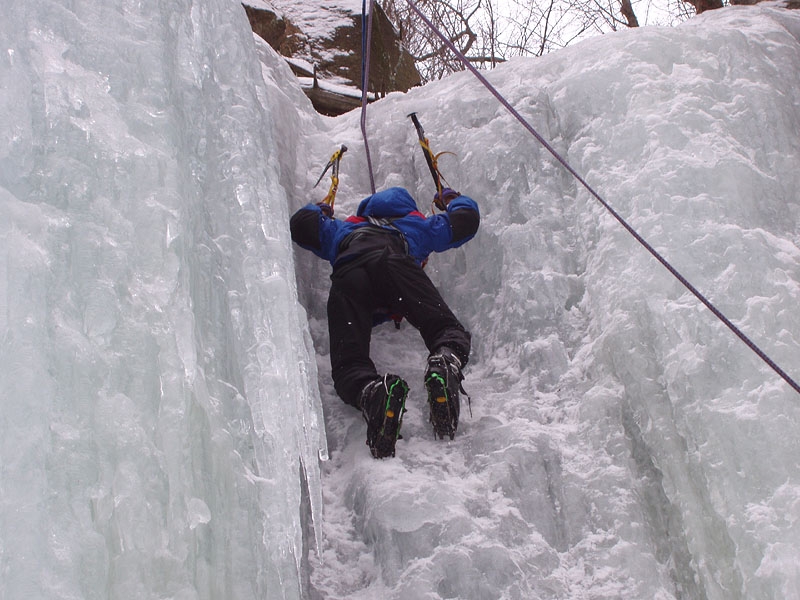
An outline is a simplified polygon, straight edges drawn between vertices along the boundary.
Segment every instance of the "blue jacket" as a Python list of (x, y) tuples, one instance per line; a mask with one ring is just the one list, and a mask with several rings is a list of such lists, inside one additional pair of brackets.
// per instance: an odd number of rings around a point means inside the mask
[(353, 258), (346, 252), (342, 253), (342, 241), (361, 228), (378, 226), (395, 235), (399, 232), (405, 240), (408, 254), (419, 263), (423, 263), (431, 252), (440, 252), (461, 246), (474, 237), (479, 225), (480, 218), (477, 203), (470, 198), (462, 195), (451, 201), (445, 212), (426, 217), (421, 213), (408, 191), (397, 186), (375, 193), (360, 202), (356, 215), (343, 220), (339, 220), (325, 216), (318, 205), (309, 204), (296, 212), (291, 219), (292, 240), (335, 265), (338, 259)]

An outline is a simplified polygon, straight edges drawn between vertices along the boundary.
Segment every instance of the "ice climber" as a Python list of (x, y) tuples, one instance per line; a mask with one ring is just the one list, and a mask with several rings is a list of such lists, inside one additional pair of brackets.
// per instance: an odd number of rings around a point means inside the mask
[(390, 315), (403, 317), (419, 331), (429, 351), (424, 379), (430, 407), (430, 419), (436, 435), (442, 439), (446, 433), (452, 439), (458, 424), (462, 370), (469, 358), (471, 338), (421, 267), (429, 254), (461, 246), (474, 236), (479, 226), (479, 209), (475, 201), (447, 187), (435, 195), (434, 204), (443, 212), (427, 217), (421, 213), (409, 192), (401, 187), (392, 187), (369, 196), (360, 202), (356, 215), (343, 220), (334, 219), (332, 207), (325, 203), (309, 204), (293, 214), (290, 223), (292, 241), (332, 263), (331, 286), (327, 306), (332, 374), (335, 389), (342, 400), (360, 410), (367, 424), (367, 444), (375, 458), (394, 456), (409, 387), (404, 380), (393, 374), (379, 375), (370, 357), (371, 329), (375, 324), (386, 321)]

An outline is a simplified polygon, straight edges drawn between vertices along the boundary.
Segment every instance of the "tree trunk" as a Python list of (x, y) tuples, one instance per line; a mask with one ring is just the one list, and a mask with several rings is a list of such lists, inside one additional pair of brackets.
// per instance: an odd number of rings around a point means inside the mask
[(707, 10), (715, 9), (723, 7), (723, 0), (684, 0), (684, 2), (688, 2), (694, 6), (697, 14), (701, 14), (703, 12)]
[(621, 13), (626, 20), (627, 27), (639, 27), (638, 20), (634, 12), (632, 5), (631, 0), (621, 0)]

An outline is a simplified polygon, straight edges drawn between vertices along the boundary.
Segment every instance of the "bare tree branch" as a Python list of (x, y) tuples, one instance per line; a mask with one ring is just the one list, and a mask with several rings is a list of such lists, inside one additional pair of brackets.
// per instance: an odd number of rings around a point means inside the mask
[[(593, 34), (611, 32), (623, 27), (638, 27), (640, 23), (634, 11), (634, 4), (641, 9), (640, 0), (415, 0), (415, 4), (447, 38), (474, 64), (480, 68), (492, 68), (514, 56), (540, 56)], [(423, 81), (429, 81), (465, 69), (461, 63), (441, 41), (410, 9), (406, 0), (384, 0), (386, 13), (399, 30), (406, 49), (414, 56)], [(669, 22), (659, 24), (673, 24), (687, 19), (693, 14), (686, 1), (696, 6), (705, 3), (721, 3), (726, 0), (669, 0)], [(653, 0), (645, 0), (645, 24)]]

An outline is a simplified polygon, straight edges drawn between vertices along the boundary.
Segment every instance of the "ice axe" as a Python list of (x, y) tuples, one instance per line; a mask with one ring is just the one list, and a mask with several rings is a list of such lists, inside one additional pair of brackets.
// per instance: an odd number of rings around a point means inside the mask
[[(450, 152), (441, 152), (435, 155), (430, 147), (429, 142), (425, 134), (421, 124), (415, 112), (411, 112), (408, 116), (412, 121), (418, 134), (420, 146), (421, 146), (429, 169), (434, 181), (436, 188), (436, 198), (440, 198), (444, 187), (447, 186), (447, 181), (441, 173), (438, 167), (438, 158), (443, 154), (454, 154)], [(438, 204), (434, 201), (437, 207), (443, 209)]]
[(333, 207), (336, 193), (338, 189), (339, 177), (339, 166), (342, 156), (347, 150), (347, 146), (343, 145), (334, 152), (314, 186), (316, 188), (328, 171), (331, 170), (331, 184), (327, 194), (321, 203), (329, 206), (331, 215), (333, 214)]

